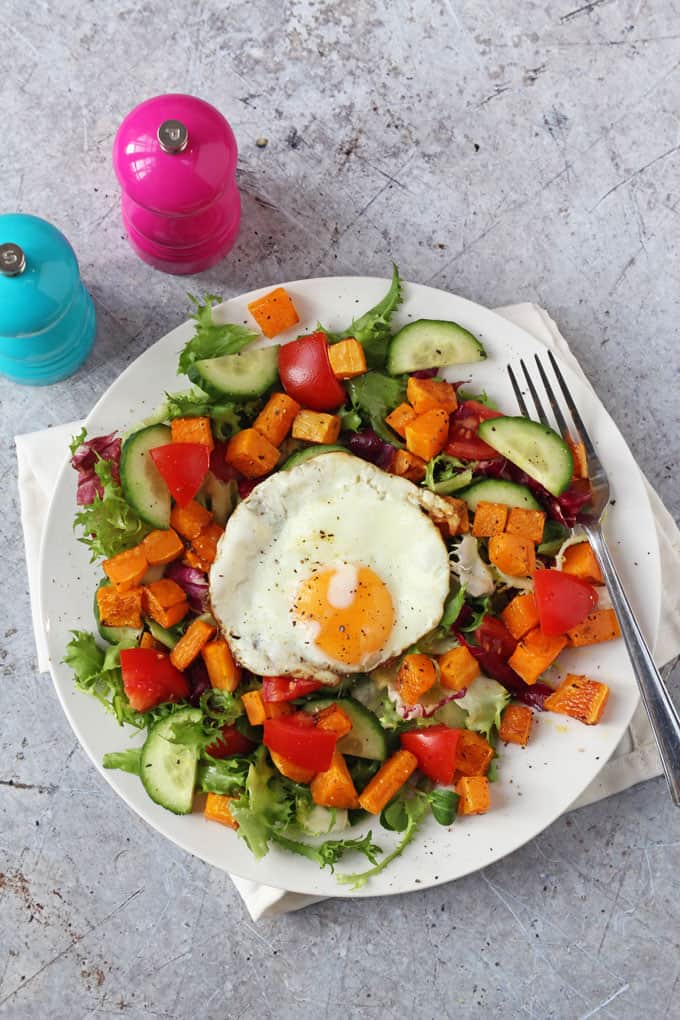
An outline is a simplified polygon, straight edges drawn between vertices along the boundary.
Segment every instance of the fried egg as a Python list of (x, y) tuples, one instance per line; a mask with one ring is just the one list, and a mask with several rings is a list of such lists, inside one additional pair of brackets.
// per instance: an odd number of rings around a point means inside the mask
[(280, 471), (258, 485), (235, 510), (220, 541), (210, 576), (211, 609), (238, 663), (257, 675), (307, 676), (332, 684), (343, 675), (368, 671), (396, 655), (438, 624), (449, 589), (450, 568), (447, 550), (438, 529), (423, 511), (421, 492), (414, 484), (340, 451), (313, 458), (288, 471)]

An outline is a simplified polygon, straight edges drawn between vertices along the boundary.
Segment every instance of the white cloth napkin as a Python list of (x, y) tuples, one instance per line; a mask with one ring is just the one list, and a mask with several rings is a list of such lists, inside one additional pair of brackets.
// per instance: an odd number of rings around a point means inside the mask
[[(75, 422), (16, 437), (19, 493), (26, 552), (33, 624), (40, 672), (48, 672), (48, 653), (37, 601), (40, 541), (50, 499), (66, 456), (70, 439), (83, 424)], [(650, 727), (643, 708), (639, 706), (624, 739), (597, 778), (571, 807), (576, 808), (614, 794), (642, 781), (661, 774), (661, 766)], [(645, 483), (657, 527), (662, 569), (662, 616), (654, 652), (658, 665), (665, 665), (680, 654), (680, 531), (652, 488)], [(290, 912), (319, 901), (320, 897), (292, 893), (231, 876), (253, 920)], [(580, 367), (550, 316), (541, 308), (528, 302), (499, 309), (498, 313), (527, 331), (548, 347), (558, 351), (564, 360), (588, 383)]]

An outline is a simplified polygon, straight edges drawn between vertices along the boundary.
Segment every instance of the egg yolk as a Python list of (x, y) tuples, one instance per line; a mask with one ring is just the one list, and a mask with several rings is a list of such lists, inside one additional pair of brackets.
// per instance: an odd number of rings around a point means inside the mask
[(366, 656), (379, 650), (383, 647), (392, 629), (394, 620), (394, 607), (388, 588), (370, 568), (360, 565), (349, 564), (316, 572), (301, 584), (292, 609), (293, 615), (302, 621), (315, 624), (314, 644), (331, 658), (348, 665), (360, 665)]

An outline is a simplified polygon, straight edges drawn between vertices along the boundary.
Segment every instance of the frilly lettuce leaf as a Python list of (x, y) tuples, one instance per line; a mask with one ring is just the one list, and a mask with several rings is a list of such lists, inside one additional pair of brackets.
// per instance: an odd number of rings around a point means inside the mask
[(466, 727), (480, 733), (489, 741), (493, 728), (497, 730), (500, 726), (502, 712), (511, 698), (507, 690), (494, 680), (484, 677), (478, 677), (468, 688), (465, 696), (457, 701), (457, 705), (467, 711)]

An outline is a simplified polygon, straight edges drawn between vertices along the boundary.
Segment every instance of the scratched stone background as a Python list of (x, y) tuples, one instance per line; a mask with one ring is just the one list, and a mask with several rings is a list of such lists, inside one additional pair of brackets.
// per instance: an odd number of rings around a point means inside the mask
[(109, 151), (117, 124), (135, 102), (162, 91), (189, 91), (208, 98), (229, 116), (239, 140), (244, 229), (234, 255), (191, 287), (228, 294), (299, 276), (344, 273), (386, 274), (394, 257), (406, 278), (450, 289), (491, 306), (534, 299), (553, 313), (644, 468), (675, 515), (680, 512), (679, 455), (680, 16), (675, 0), (545, 0), (541, 3), (475, 0), (283, 0), (89, 3), (0, 0), (1, 210), (43, 214), (65, 230), (76, 248), (99, 315), (98, 345), (86, 367), (66, 383), (36, 391), (1, 382), (0, 547), (3, 584), (0, 668), (0, 1014), (4, 1017), (245, 1018), (412, 1017), (680, 1018), (680, 819), (659, 779), (563, 819), (526, 847), (482, 873), (442, 888), (382, 901), (333, 901), (255, 927), (226, 876), (167, 844), (118, 801), (75, 742), (46, 677), (36, 674), (20, 534), (12, 436), (83, 415), (125, 365), (187, 315), (186, 282), (157, 273), (135, 260), (122, 236)]

